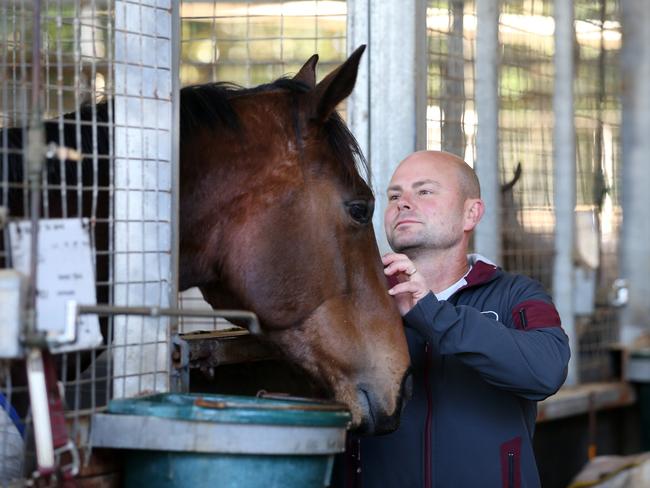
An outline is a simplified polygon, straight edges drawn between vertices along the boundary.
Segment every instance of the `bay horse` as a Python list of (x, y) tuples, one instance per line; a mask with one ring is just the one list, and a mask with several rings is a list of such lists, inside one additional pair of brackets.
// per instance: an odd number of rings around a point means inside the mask
[[(409, 364), (409, 357), (400, 317), (388, 293), (372, 226), (373, 194), (356, 167), (366, 163), (356, 141), (336, 111), (336, 106), (352, 92), (364, 45), (320, 82), (316, 83), (317, 54), (311, 57), (293, 78), (282, 78), (269, 84), (247, 89), (223, 83), (190, 86), (181, 89), (180, 120), (180, 250), (179, 289), (197, 286), (213, 308), (242, 308), (254, 311), (259, 317), (263, 338), (278, 347), (289, 361), (298, 365), (352, 412), (352, 427), (363, 434), (385, 433), (397, 429)], [(48, 160), (48, 183), (77, 185), (77, 163)], [(82, 142), (75, 138), (74, 114), (68, 114), (71, 130), (66, 127), (64, 145), (92, 154), (91, 124), (82, 125)], [(101, 169), (94, 172), (89, 156), (82, 161), (82, 175), (99, 178), (99, 199), (108, 198), (108, 159), (99, 161)], [(85, 214), (92, 203), (88, 194), (71, 191), (65, 198), (49, 198), (49, 217), (56, 217), (56, 207), (66, 200), (68, 207), (78, 206)], [(9, 185), (9, 204), (13, 215), (23, 215), (24, 190)], [(108, 155), (108, 124), (96, 124), (99, 152)], [(18, 165), (15, 153), (9, 160), (9, 180), (23, 182), (22, 156)], [(58, 123), (47, 122), (47, 141), (60, 142)], [(21, 147), (18, 134), (9, 134), (1, 148)], [(94, 118), (108, 122), (107, 102), (98, 105)], [(81, 120), (91, 120), (89, 110), (79, 110)], [(96, 208), (106, 212), (107, 200)], [(107, 272), (98, 269), (98, 281)], [(98, 301), (105, 296), (98, 287)]]

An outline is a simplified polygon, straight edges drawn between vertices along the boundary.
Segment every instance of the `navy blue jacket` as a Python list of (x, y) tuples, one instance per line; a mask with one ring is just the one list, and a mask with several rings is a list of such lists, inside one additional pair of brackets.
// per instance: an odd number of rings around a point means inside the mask
[(363, 487), (382, 488), (431, 487), (448, 488), (501, 487), (505, 488), (536, 487), (540, 485), (532, 444), (537, 410), (536, 403), (556, 392), (564, 382), (570, 355), (568, 339), (560, 325), (560, 318), (549, 296), (538, 282), (524, 276), (511, 274), (483, 261), (477, 261), (466, 278), (467, 283), (445, 301), (438, 301), (433, 293), (424, 297), (404, 318), (414, 377), (413, 398), (406, 404), (399, 429), (390, 435), (364, 438), (360, 440), (360, 483)]

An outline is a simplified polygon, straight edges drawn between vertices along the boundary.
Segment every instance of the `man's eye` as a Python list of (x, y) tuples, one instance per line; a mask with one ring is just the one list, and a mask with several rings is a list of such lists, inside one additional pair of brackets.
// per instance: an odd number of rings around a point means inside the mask
[(393, 195), (389, 195), (388, 198), (389, 201), (394, 201), (398, 199), (399, 197), (399, 195), (395, 195), (395, 194)]
[(430, 190), (426, 189), (422, 189), (417, 192), (421, 195), (428, 195), (434, 193)]

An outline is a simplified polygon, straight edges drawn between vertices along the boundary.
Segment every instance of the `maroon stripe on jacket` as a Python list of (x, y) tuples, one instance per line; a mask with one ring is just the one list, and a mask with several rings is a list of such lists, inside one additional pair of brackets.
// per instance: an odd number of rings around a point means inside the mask
[(517, 329), (524, 330), (531, 330), (539, 328), (552, 327), (561, 327), (561, 322), (560, 317), (554, 305), (550, 303), (540, 300), (526, 300), (516, 305), (512, 311), (512, 315), (514, 323)]
[(518, 436), (502, 444), (500, 450), (501, 467), (502, 477), (502, 488), (521, 488), (521, 437)]

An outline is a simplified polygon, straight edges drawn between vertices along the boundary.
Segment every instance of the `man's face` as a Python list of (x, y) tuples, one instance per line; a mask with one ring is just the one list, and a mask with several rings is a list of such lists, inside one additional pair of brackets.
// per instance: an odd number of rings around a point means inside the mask
[(384, 223), (388, 242), (397, 253), (411, 249), (449, 249), (458, 244), (463, 237), (464, 223), (464, 207), (465, 199), (461, 191), (458, 170), (453, 163), (443, 159), (433, 159), (429, 156), (414, 154), (399, 165), (392, 178), (388, 188), (388, 204), (385, 214)]

